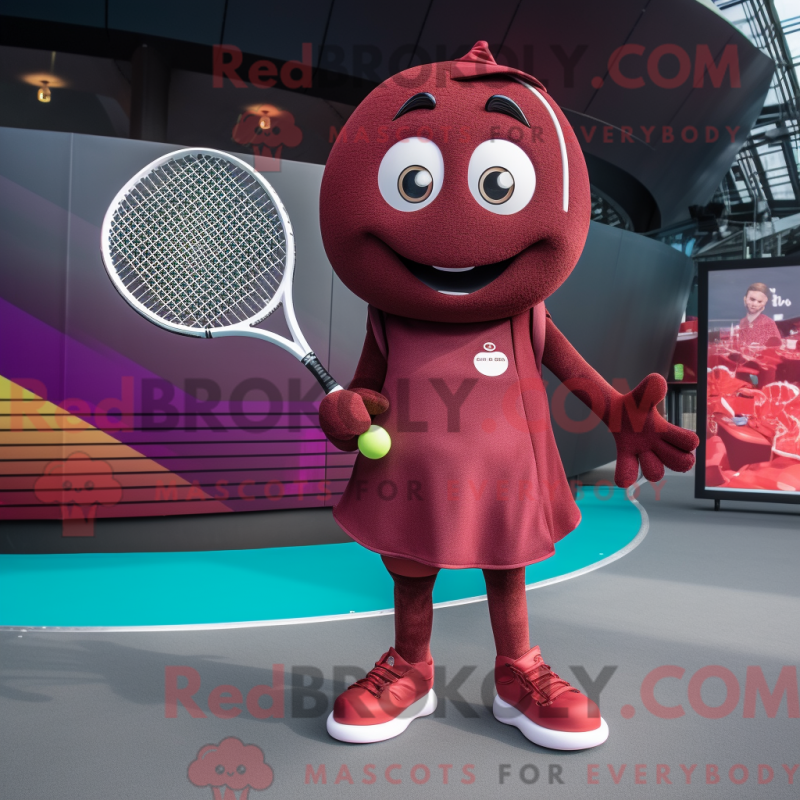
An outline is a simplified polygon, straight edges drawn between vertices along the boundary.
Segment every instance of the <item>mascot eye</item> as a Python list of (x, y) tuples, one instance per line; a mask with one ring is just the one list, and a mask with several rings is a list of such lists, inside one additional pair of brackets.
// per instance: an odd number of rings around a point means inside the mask
[(237, 768), (237, 772), (240, 774), (245, 774), (246, 770), (246, 766), (244, 765), (239, 765)]
[(492, 139), (481, 143), (473, 152), (468, 166), (468, 180), (470, 192), (477, 203), (490, 212), (501, 215), (509, 215), (517, 213), (527, 206), (534, 194), (536, 183), (535, 171), (531, 160), (520, 147), (506, 140)]
[(217, 765), (216, 769), (215, 767), (215, 772), (218, 774), (223, 774), (225, 771), (225, 767), (222, 765)]
[(488, 202), (494, 204), (499, 204), (504, 203), (510, 199), (514, 191), (514, 179), (512, 174), (503, 167), (491, 167), (482, 174), (479, 180), (479, 190), (482, 197)]
[(419, 166), (411, 166), (402, 171), (398, 180), (398, 189), (402, 197), (409, 202), (414, 203), (419, 203), (424, 201), (431, 193), (433, 189), (433, 178), (429, 171), (423, 167)]
[(410, 212), (420, 210), (435, 200), (441, 188), (444, 172), (444, 164), (441, 152), (436, 144), (428, 139), (414, 137), (402, 140), (391, 147), (383, 157), (379, 168), (378, 179), (379, 189), (384, 200), (395, 210)]
[(70, 480), (65, 480), (64, 482), (63, 480), (62, 488), (65, 490), (69, 490), (72, 488), (72, 484)]

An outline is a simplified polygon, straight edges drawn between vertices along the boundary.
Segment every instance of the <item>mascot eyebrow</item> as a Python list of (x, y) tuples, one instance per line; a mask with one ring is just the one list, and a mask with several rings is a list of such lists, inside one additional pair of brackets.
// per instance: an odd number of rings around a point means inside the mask
[(488, 112), (496, 112), (505, 114), (515, 119), (530, 128), (530, 124), (518, 104), (508, 97), (503, 95), (493, 95), (487, 101), (484, 109)]
[(391, 121), (395, 121), (403, 115), (413, 110), (420, 109), (435, 109), (436, 105), (436, 100), (432, 94), (426, 92), (415, 94), (403, 104)]

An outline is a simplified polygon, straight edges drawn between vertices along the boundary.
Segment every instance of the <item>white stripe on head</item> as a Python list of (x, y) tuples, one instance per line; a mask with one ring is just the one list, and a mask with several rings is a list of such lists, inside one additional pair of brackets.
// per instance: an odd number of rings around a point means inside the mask
[(530, 84), (520, 79), (515, 77), (514, 80), (526, 87), (537, 97), (544, 106), (549, 114), (555, 126), (561, 154), (562, 164), (563, 188), (563, 210), (567, 213), (569, 204), (569, 167), (567, 153), (564, 136), (558, 118), (550, 105), (540, 93)]

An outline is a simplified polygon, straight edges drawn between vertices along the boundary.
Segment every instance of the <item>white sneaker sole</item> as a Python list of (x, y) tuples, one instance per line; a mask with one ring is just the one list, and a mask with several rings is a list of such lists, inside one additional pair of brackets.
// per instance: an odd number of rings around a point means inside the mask
[(513, 706), (496, 696), (493, 705), (493, 713), (496, 719), (502, 723), (517, 727), (528, 740), (540, 746), (556, 750), (579, 750), (598, 746), (607, 740), (609, 733), (609, 729), (605, 720), (601, 717), (599, 728), (590, 731), (580, 732), (566, 732), (549, 729), (536, 724)]
[(395, 737), (403, 733), (414, 719), (432, 714), (437, 706), (437, 698), (432, 688), (428, 693), (406, 709), (397, 717), (387, 722), (370, 725), (347, 725), (336, 721), (332, 711), (328, 717), (326, 725), (327, 731), (332, 738), (345, 742), (359, 744), (370, 743), (382, 741)]

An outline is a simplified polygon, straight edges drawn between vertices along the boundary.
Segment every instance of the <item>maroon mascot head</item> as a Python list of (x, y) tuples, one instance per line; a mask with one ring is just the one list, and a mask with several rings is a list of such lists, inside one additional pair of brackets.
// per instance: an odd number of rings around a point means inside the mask
[(587, 172), (577, 139), (564, 115), (535, 78), (495, 62), (485, 42), (480, 42), (462, 59), (409, 69), (382, 83), (358, 106), (338, 137), (326, 165), (321, 188), (321, 230), (326, 251), (336, 273), (354, 293), (382, 311), (417, 319), (447, 322), (477, 322), (514, 316), (545, 299), (567, 278), (578, 260), (588, 232), (591, 204)]

